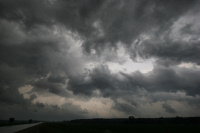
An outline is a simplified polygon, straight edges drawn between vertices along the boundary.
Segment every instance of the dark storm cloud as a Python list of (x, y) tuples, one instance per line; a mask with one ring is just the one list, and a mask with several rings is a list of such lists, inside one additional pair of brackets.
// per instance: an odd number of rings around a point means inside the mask
[(50, 75), (52, 76), (48, 77), (48, 81), (50, 82), (57, 83), (63, 83), (63, 85), (66, 81), (66, 77), (57, 75), (58, 76), (54, 75)]
[(79, 106), (74, 106), (70, 104), (65, 104), (64, 106), (68, 107), (64, 109), (62, 109), (57, 106), (44, 106), (41, 104), (35, 104), (35, 105), (30, 103), (26, 104), (24, 103), (20, 103), (22, 104), (9, 105), (11, 104), (0, 104), (2, 108), (1, 109), (0, 118), (3, 119), (7, 120), (10, 117), (15, 117), (16, 120), (27, 120), (31, 118), (35, 120), (47, 120), (51, 121), (53, 120), (57, 121), (64, 120), (69, 120), (79, 118), (87, 118), (82, 114), (87, 114), (87, 111), (85, 110), (81, 110)]
[[(71, 78), (70, 78), (71, 80), (69, 81), (70, 89), (75, 93), (81, 93), (89, 95), (91, 95), (93, 90), (98, 89), (103, 90), (112, 89), (116, 81), (116, 79), (111, 75), (110, 71), (106, 65), (103, 65), (96, 68), (91, 72), (89, 71), (90, 72), (86, 75), (81, 76), (83, 77), (75, 77), (75, 79)], [(89, 76), (90, 79), (85, 81), (85, 76)]]
[(37, 103), (36, 106), (38, 106), (40, 108), (44, 108), (45, 106), (45, 105), (41, 103)]
[[(97, 89), (101, 91), (105, 97), (122, 97), (127, 94), (131, 94), (136, 93), (138, 88), (142, 88), (148, 91), (149, 92), (172, 92), (183, 91), (192, 96), (199, 95), (200, 93), (199, 88), (200, 84), (199, 69), (196, 69), (192, 70), (188, 68), (170, 67), (161, 66), (157, 65), (152, 72), (147, 73), (149, 74), (144, 74), (138, 71), (134, 72), (135, 73), (129, 74), (122, 73), (119, 75), (117, 74), (111, 74), (107, 67), (105, 66), (101, 66), (97, 68), (90, 72), (89, 76), (90, 80), (88, 81), (84, 81), (84, 77), (80, 78), (76, 78), (80, 80), (73, 80), (69, 82), (69, 85), (71, 85), (71, 90), (75, 93), (80, 93), (88, 95), (92, 95), (93, 90)], [(124, 78), (120, 80), (119, 77), (120, 75)]]
[(36, 0), (29, 0), (31, 1), (21, 0), (15, 1), (14, 5), (12, 0), (5, 1), (7, 0), (2, 0), (0, 4), (1, 10), (1, 15), (0, 15), (2, 19), (6, 19), (10, 21), (22, 21), (25, 25), (27, 29), (33, 28), (34, 27), (38, 25), (51, 25), (57, 23), (61, 23), (65, 25), (66, 27), (70, 29), (86, 36), (90, 35), (93, 30), (92, 26), (91, 28), (91, 24), (93, 21), (93, 17), (96, 12), (99, 8), (103, 2), (103, 0), (94, 0), (96, 1), (88, 0), (81, 1), (67, 0), (68, 1), (62, 0), (57, 1), (43, 0), (44, 1)]
[[(76, 83), (68, 82), (71, 86), (71, 90), (75, 93), (87, 95), (92, 96), (93, 91), (97, 89), (102, 93), (102, 96), (112, 98), (115, 104), (112, 108), (129, 114), (133, 113), (139, 114), (135, 108), (141, 104), (141, 101), (137, 101), (134, 97), (138, 95), (144, 96), (149, 98), (149, 103), (153, 102), (170, 100), (181, 101), (186, 101), (192, 105), (195, 103), (196, 96), (200, 94), (199, 88), (200, 84), (199, 69), (193, 68), (194, 69), (189, 68), (169, 67), (157, 64), (152, 72), (147, 73), (149, 74), (144, 74), (138, 71), (131, 74), (122, 73), (119, 75), (123, 76), (123, 79), (120, 79), (118, 74), (111, 74), (106, 66), (101, 66), (91, 71), (89, 75), (90, 79), (88, 82), (84, 82), (84, 77), (82, 77), (80, 81), (74, 80)], [(173, 111), (173, 108), (171, 108), (165, 104), (162, 104), (163, 108), (170, 113), (174, 113), (177, 111)], [(120, 103), (114, 99), (117, 99), (120, 98), (131, 104), (124, 103)], [(184, 95), (179, 95), (179, 92), (186, 92), (186, 96)], [(177, 94), (177, 96), (170, 96), (170, 93)], [(142, 92), (140, 93), (138, 92), (145, 90), (146, 94)], [(154, 93), (159, 93), (155, 97)], [(194, 106), (198, 106), (198, 102), (197, 104)], [(164, 95), (161, 94), (164, 93)]]
[[(69, 82), (70, 90), (71, 90), (75, 93), (88, 95), (90, 96), (92, 95), (94, 90), (100, 90), (102, 93), (104, 97), (115, 97), (115, 95), (119, 95), (115, 92), (119, 90), (124, 90), (125, 92), (123, 93), (126, 93), (127, 90), (131, 89), (130, 82), (126, 80), (120, 80), (120, 75), (116, 74), (112, 74), (109, 69), (107, 65), (101, 65), (89, 71), (87, 75), (84, 75), (81, 77), (70, 78)], [(133, 87), (133, 89), (136, 88), (136, 85), (131, 87)], [(88, 78), (88, 80), (84, 80), (87, 78)]]
[[(17, 94), (17, 88), (26, 84), (28, 84), (28, 80), (29, 80), (40, 77), (41, 76), (45, 76), (51, 69), (52, 71), (52, 64), (50, 65), (48, 64), (50, 60), (49, 55), (48, 53), (51, 52), (51, 54), (56, 53), (57, 46), (54, 45), (57, 40), (50, 40), (50, 37), (44, 38), (47, 40), (42, 40), (41, 33), (42, 29), (37, 32), (37, 28), (35, 31), (28, 33), (24, 31), (23, 27), (19, 24), (15, 22), (10, 22), (2, 20), (1, 23), (3, 27), (0, 30), (3, 36), (1, 36), (2, 38), (0, 42), (1, 49), (0, 50), (0, 55), (1, 59), (0, 62), (1, 70), (0, 68), (1, 74), (1, 87), (2, 89), (6, 87), (5, 91), (10, 90), (9, 93), (18, 95)], [(37, 34), (38, 35), (33, 35), (36, 30)], [(49, 34), (48, 30), (44, 33)], [(1, 93), (4, 96), (8, 98), (5, 94)], [(18, 97), (20, 96), (16, 96), (16, 98)]]
[(135, 107), (130, 105), (126, 103), (120, 103), (116, 101), (115, 104), (115, 106), (113, 108), (122, 112), (126, 112), (125, 113), (133, 115), (136, 114), (136, 110)]
[(116, 47), (115, 43), (120, 41), (124, 43), (129, 47), (132, 42), (141, 34), (156, 28), (159, 30), (156, 34), (160, 34), (160, 32), (167, 30), (179, 16), (185, 13), (195, 2), (195, 1), (158, 1), (144, 1), (146, 0), (139, 1), (134, 1), (110, 1), (105, 4), (102, 8), (102, 12), (100, 12), (100, 18), (99, 18), (102, 30), (104, 31), (104, 37), (95, 36), (95, 38), (89, 39), (84, 43), (84, 47), (88, 52), (92, 48), (96, 49), (99, 53), (102, 48), (107, 45), (114, 47)]
[(145, 88), (146, 90), (150, 92), (157, 91), (163, 91), (170, 92), (183, 91), (187, 92), (190, 95), (195, 95), (200, 93), (199, 90), (199, 71), (198, 69), (194, 70), (192, 70), (185, 68), (180, 68), (174, 69), (169, 67), (161, 66), (155, 66), (154, 70), (153, 71), (148, 73), (148, 75), (143, 74), (139, 72), (136, 72), (131, 75), (133, 76), (127, 75), (127, 77), (132, 85), (130, 86), (137, 86), (141, 88)]
[(26, 78), (30, 78), (31, 76), (27, 74), (23, 68), (17, 68), (11, 67), (5, 64), (1, 64), (0, 67), (0, 89), (0, 102), (4, 102), (8, 104), (20, 104), (26, 101), (22, 98), (18, 92), (17, 88), (20, 86), (23, 86), (25, 84)]
[(33, 91), (34, 91), (42, 93), (48, 92), (61, 96), (66, 96), (68, 95), (66, 91), (67, 90), (66, 83), (65, 85), (66, 81), (67, 78), (63, 76), (60, 76), (55, 74), (55, 75), (52, 74), (48, 77), (46, 77), (37, 81), (33, 81), (28, 83), (33, 86)]
[[(61, 1), (63, 0), (58, 1), (50, 2), (46, 0), (44, 1), (20, 1), (15, 4), (11, 1), (2, 1), (1, 4), (2, 9), (1, 16), (4, 20), (5, 19), (12, 21), (22, 21), (26, 27), (33, 27), (37, 25), (50, 25), (58, 22), (64, 24), (68, 28), (81, 34), (87, 40), (83, 46), (86, 51), (90, 52), (90, 49), (93, 48), (97, 50), (97, 52), (107, 45), (114, 47), (115, 43), (119, 41), (123, 42), (128, 45), (137, 37), (144, 32), (148, 31), (154, 28), (158, 28), (158, 34), (164, 30), (168, 29), (179, 16), (186, 12), (189, 8), (195, 4), (195, 1), (143, 1), (100, 1)], [(100, 24), (104, 34), (103, 38), (93, 34), (98, 30), (93, 27), (93, 23), (98, 20), (101, 22)]]
[[(199, 41), (191, 43), (190, 42), (184, 43), (186, 42), (174, 42), (167, 37), (166, 36), (165, 40), (160, 39), (158, 35), (157, 37), (156, 37), (150, 41), (145, 41), (140, 44), (136, 49), (136, 56), (137, 54), (141, 57), (146, 58), (150, 58), (154, 57), (158, 58), (162, 61), (166, 63), (166, 65), (168, 65), (167, 63), (174, 64), (178, 64), (182, 62), (192, 62), (198, 64), (200, 63), (199, 60), (200, 55), (199, 53), (200, 49), (199, 45)], [(157, 41), (152, 41), (152, 40), (156, 40)], [(134, 56), (133, 59), (135, 58)], [(170, 61), (171, 59), (171, 63)]]
[[(96, 49), (98, 53), (107, 45), (115, 47), (115, 43), (119, 41), (123, 42), (127, 45), (130, 45), (134, 39), (144, 32), (148, 31), (154, 28), (158, 29), (157, 33), (153, 34), (159, 34), (168, 29), (179, 16), (183, 14), (195, 4), (195, 1), (126, 1), (128, 2), (120, 1), (83, 1), (79, 2), (69, 1), (57, 1), (51, 2), (46, 0), (44, 1), (20, 1), (15, 4), (11, 1), (1, 1), (1, 18), (10, 21), (23, 23), (26, 27), (30, 27), (32, 28), (38, 25), (51, 25), (58, 22), (64, 24), (68, 28), (79, 33), (84, 39), (86, 36), (86, 40), (83, 45), (84, 49), (89, 52), (91, 48)], [(163, 44), (155, 44), (156, 42), (146, 42), (140, 47), (131, 52), (134, 53), (138, 53), (142, 57), (149, 57), (169, 58), (173, 60), (184, 61), (193, 61), (198, 63), (199, 51), (198, 43), (192, 44), (190, 45), (184, 44), (184, 46), (177, 44), (172, 44), (168, 40)], [(100, 37), (92, 34), (98, 29), (93, 28), (93, 23), (97, 20), (99, 20), (104, 36)], [(3, 29), (2, 34), (2, 38), (12, 39), (15, 35), (10, 36), (10, 32), (12, 34), (9, 29)], [(32, 60), (35, 65), (35, 59), (46, 57), (42, 55), (35, 55)], [(30, 52), (27, 50), (37, 48), (33, 43), (31, 47), (21, 50)], [(16, 48), (13, 47), (12, 51), (15, 49), (20, 52), (20, 47)], [(42, 51), (36, 51), (36, 53), (42, 53)], [(4, 43), (9, 41), (7, 40), (1, 42)], [(24, 64), (31, 64), (29, 61)], [(18, 55), (13, 53), (12, 56)], [(1, 51), (5, 51), (3, 47)], [(35, 42), (38, 44), (42, 42)], [(5, 49), (10, 49), (6, 47)]]
[(61, 95), (63, 93), (61, 88), (63, 88), (59, 85), (61, 84), (52, 83), (54, 82), (49, 82), (45, 80), (41, 80), (33, 84), (32, 85), (38, 89), (39, 92), (40, 90), (43, 91), (48, 91), (56, 94), (60, 94)]
[[(63, 119), (62, 115), (73, 115), (69, 118), (82, 117), (90, 112), (72, 104), (68, 104), (64, 105), (65, 109), (61, 110), (58, 106), (47, 106), (39, 102), (34, 105), (31, 101), (40, 97), (35, 94), (31, 95), (30, 99), (24, 99), (22, 94), (19, 94), (18, 88), (27, 85), (32, 85), (33, 89), (30, 93), (36, 92), (41, 95), (47, 92), (60, 96), (67, 97), (72, 95), (85, 96), (89, 99), (96, 96), (94, 90), (99, 90), (101, 96), (112, 99), (114, 103), (113, 109), (130, 114), (138, 113), (136, 107), (142, 102), (130, 96), (137, 95), (139, 90), (145, 90), (150, 94), (160, 92), (175, 93), (181, 91), (192, 97), (200, 94), (199, 88), (200, 84), (200, 69), (194, 67), (186, 68), (176, 66), (186, 62), (200, 65), (199, 57), (200, 58), (199, 36), (197, 20), (192, 20), (183, 26), (178, 30), (172, 26), (183, 16), (190, 12), (189, 15), (198, 14), (198, 2), (191, 0), (178, 1), (170, 0), (157, 0), (153, 1), (141, 0), (132, 1), (112, 0), (107, 1), (101, 0), (83, 0), (79, 1), (69, 0), (15, 0), (0, 0), (0, 89), (0, 104), (5, 105), (4, 112), (9, 108), (14, 109), (10, 105), (16, 104), (16, 114), (20, 114), (25, 109), (27, 115), (37, 116), (36, 114), (32, 114), (31, 111), (35, 110), (45, 119), (59, 109), (59, 114), (51, 119)], [(139, 57), (145, 59), (156, 58), (153, 71), (144, 74), (138, 71), (129, 74), (121, 72), (113, 74), (108, 66), (105, 62), (118, 62), (124, 64), (117, 57), (118, 41), (126, 48), (125, 53), (129, 54), (134, 62)], [(79, 36), (82, 43), (79, 52), (71, 40), (66, 38), (69, 34)], [(161, 106), (169, 113), (174, 113), (175, 111), (168, 103)], [(88, 62), (101, 62), (93, 68), (84, 68)], [(166, 100), (166, 98), (150, 98), (153, 102)], [(189, 40), (185, 41), (181, 40), (185, 35), (192, 36)], [(121, 103), (115, 100), (119, 98), (123, 99), (126, 103)], [(145, 39), (140, 36), (150, 35), (150, 39)], [(186, 102), (197, 103), (195, 99), (191, 99)], [(91, 55), (93, 50), (95, 50), (95, 56)], [(22, 108), (19, 104), (25, 103)], [(176, 32), (172, 35), (173, 29)], [(178, 38), (175, 42), (173, 38)], [(55, 33), (58, 29), (59, 33)], [(70, 95), (67, 91), (71, 91)], [(73, 113), (74, 109), (77, 112)], [(70, 31), (70, 33), (65, 32)]]
[(171, 113), (176, 113), (175, 109), (174, 109), (169, 105), (165, 103), (163, 104), (162, 105), (162, 106), (165, 110), (166, 112)]

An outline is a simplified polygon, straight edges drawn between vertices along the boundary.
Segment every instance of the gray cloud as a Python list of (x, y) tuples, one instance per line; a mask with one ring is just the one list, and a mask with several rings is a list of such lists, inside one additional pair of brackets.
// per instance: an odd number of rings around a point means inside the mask
[[(130, 115), (135, 115), (136, 113), (136, 109), (134, 108), (135, 107), (125, 103), (120, 103), (116, 102), (114, 107), (113, 108), (120, 111), (124, 112)], [(138, 112), (137, 111), (137, 113), (138, 113)]]
[[(142, 116), (141, 108), (145, 108), (149, 104), (158, 104), (158, 102), (173, 101), (179, 102), (184, 101), (191, 106), (190, 112), (197, 114), (192, 107), (200, 107), (198, 101), (200, 93), (199, 89), (200, 85), (199, 66), (200, 49), (199, 44), (199, 2), (194, 0), (182, 1), (164, 0), (154, 1), (140, 0), (130, 1), (112, 0), (108, 1), (98, 0), (86, 0), (82, 1), (66, 0), (58, 0), (54, 1), (46, 0), (41, 1), (37, 0), (19, 0), (15, 1), (9, 0), (0, 0), (0, 97), (0, 103), (4, 108), (0, 109), (1, 113), (8, 111), (5, 116), (9, 117), (9, 113), (17, 116), (22, 119), (25, 117), (19, 114), (26, 112), (27, 116), (32, 116), (36, 118), (63, 120), (63, 116), (71, 116), (65, 119), (93, 117), (100, 116), (97, 112), (91, 111), (89, 101), (94, 98), (104, 98), (111, 101), (110, 110), (122, 112), (125, 114), (131, 114)], [(108, 64), (114, 63), (120, 65), (125, 64), (129, 57), (134, 63), (141, 59), (145, 61), (152, 58), (153, 70), (143, 73), (140, 70), (130, 73), (122, 71), (113, 72), (114, 67)], [(58, 106), (50, 100), (47, 96), (51, 96), (64, 101), (71, 100), (71, 101)], [(167, 112), (174, 113), (179, 111), (172, 108), (177, 105), (162, 104), (160, 107), (164, 108)], [(21, 94), (18, 89), (28, 85), (32, 87), (31, 91)], [(119, 56), (121, 47), (123, 47), (126, 56)], [(46, 98), (49, 103), (45, 103), (41, 97)], [(26, 93), (31, 98), (24, 98)], [(162, 94), (166, 97), (161, 97), (157, 94)], [(171, 95), (177, 95), (176, 99)], [(0, 112), (0, 118), (4, 117)], [(109, 106), (101, 101), (103, 105)], [(59, 112), (54, 117), (55, 112)], [(39, 100), (35, 103), (32, 101)], [(15, 107), (16, 113), (13, 112)], [(165, 115), (162, 111), (161, 114)]]
[(184, 14), (188, 9), (191, 5), (195, 4), (195, 1), (187, 1), (183, 2), (179, 1), (180, 2), (174, 1), (134, 1), (129, 1), (125, 2), (121, 1), (113, 1), (107, 2), (103, 7), (102, 5), (103, 10), (100, 14), (101, 27), (104, 32), (104, 37), (95, 36), (95, 38), (90, 39), (84, 43), (84, 47), (88, 52), (91, 48), (95, 48), (99, 52), (105, 45), (109, 45), (116, 48), (115, 43), (119, 41), (125, 43), (129, 47), (130, 45), (139, 35), (154, 29), (158, 29), (158, 32), (154, 34), (160, 34), (160, 32), (167, 30), (173, 24), (174, 20), (178, 19), (180, 15)]
[(169, 105), (165, 103), (161, 105), (163, 106), (162, 107), (167, 111), (165, 112), (172, 113), (176, 113), (175, 109), (174, 109)]
[[(142, 42), (136, 49), (139, 51), (136, 51), (135, 55), (138, 55), (144, 58), (150, 58), (155, 57), (160, 59), (161, 60), (167, 60), (167, 61), (164, 61), (166, 64), (168, 60), (170, 61), (171, 60), (169, 63), (175, 63), (188, 62), (192, 62), (198, 64), (199, 64), (199, 60), (198, 59), (200, 55), (199, 54), (199, 41), (193, 42), (194, 43), (186, 42), (174, 42), (168, 38), (166, 36), (165, 40), (160, 39), (158, 35), (157, 37), (149, 41), (146, 41)], [(135, 58), (134, 56), (133, 58)]]

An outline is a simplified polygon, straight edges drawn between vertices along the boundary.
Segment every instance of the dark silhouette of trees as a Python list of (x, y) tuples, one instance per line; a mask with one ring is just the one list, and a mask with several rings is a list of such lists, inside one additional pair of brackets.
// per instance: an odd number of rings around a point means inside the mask
[(129, 116), (129, 120), (131, 120), (135, 119), (134, 116)]
[(15, 118), (9, 118), (9, 123), (13, 123), (15, 120)]
[(31, 119), (29, 119), (28, 122), (31, 123), (34, 121)]

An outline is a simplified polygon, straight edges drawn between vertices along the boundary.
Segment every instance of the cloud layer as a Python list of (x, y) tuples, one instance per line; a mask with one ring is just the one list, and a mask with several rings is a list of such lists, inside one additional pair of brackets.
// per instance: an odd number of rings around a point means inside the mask
[(7, 119), (11, 117), (22, 119), (67, 120), (79, 118), (108, 117), (127, 117), (130, 115), (137, 117), (161, 117), (184, 116), (198, 116), (200, 107), (199, 101), (200, 99), (200, 37), (200, 26), (199, 21), (200, 15), (199, 2), (194, 0), (179, 1), (169, 0), (164, 1), (157, 0), (153, 1), (141, 0), (130, 1), (114, 0), (84, 0), (80, 1), (68, 0), (32, 0), (28, 1), (24, 0), (0, 0), (0, 99), (0, 119)]

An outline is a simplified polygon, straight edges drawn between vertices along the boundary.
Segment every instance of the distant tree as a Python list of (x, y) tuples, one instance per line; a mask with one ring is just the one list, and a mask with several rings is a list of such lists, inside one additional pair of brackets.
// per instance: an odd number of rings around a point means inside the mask
[(31, 119), (29, 119), (28, 122), (31, 123), (34, 121)]
[(9, 123), (11, 123), (15, 121), (15, 118), (9, 118)]
[(134, 116), (129, 116), (129, 120), (133, 120), (134, 118)]

